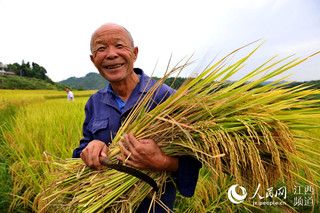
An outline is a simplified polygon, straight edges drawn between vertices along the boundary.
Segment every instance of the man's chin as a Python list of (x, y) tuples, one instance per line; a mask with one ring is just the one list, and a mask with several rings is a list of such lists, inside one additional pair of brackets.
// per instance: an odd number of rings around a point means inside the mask
[(120, 75), (112, 75), (108, 74), (110, 75), (105, 75), (103, 76), (104, 78), (105, 79), (111, 83), (116, 83), (121, 81), (122, 80), (122, 76)]

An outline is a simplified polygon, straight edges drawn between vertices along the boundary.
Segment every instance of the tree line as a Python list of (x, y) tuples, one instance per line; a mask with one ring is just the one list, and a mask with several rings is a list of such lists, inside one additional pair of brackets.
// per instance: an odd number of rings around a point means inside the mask
[(47, 72), (45, 68), (34, 62), (33, 61), (30, 65), (30, 62), (25, 63), (23, 59), (22, 64), (17, 63), (9, 64), (7, 66), (6, 71), (12, 72), (19, 76), (23, 77), (34, 78), (42, 80), (44, 80), (49, 83), (54, 84), (54, 83), (46, 74)]
[(34, 62), (29, 62), (25, 63), (23, 59), (21, 64), (17, 63), (7, 64), (6, 71), (15, 73), (15, 76), (4, 75), (0, 75), (0, 89), (26, 89), (30, 90), (35, 89), (62, 90), (66, 90), (65, 89), (68, 85), (53, 82), (50, 78), (46, 75), (47, 73), (46, 69), (42, 66)]

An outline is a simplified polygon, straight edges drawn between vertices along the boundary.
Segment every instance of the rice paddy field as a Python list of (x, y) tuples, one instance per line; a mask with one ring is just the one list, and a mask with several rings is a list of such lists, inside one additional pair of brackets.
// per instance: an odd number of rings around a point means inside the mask
[[(231, 83), (228, 78), (244, 67), (247, 60), (255, 51), (227, 67), (224, 62), (234, 51), (203, 72), (197, 77), (188, 79), (173, 95), (150, 111), (147, 110), (149, 101), (166, 77), (162, 78), (155, 86), (151, 88), (127, 118), (110, 145), (108, 158), (116, 164), (115, 157), (121, 150), (118, 144), (123, 139), (122, 134), (132, 132), (139, 139), (153, 137), (165, 153), (172, 156), (191, 155), (203, 163), (194, 196), (190, 198), (183, 197), (178, 193), (173, 212), (183, 213), (230, 212), (320, 212), (318, 191), (320, 180), (320, 111), (318, 95), (320, 91), (310, 89), (304, 85), (288, 88), (277, 85), (285, 79), (279, 79), (268, 85), (258, 86), (262, 83), (301, 63), (307, 59), (289, 61), (277, 68), (278, 63), (285, 62), (287, 58), (276, 61), (272, 58), (240, 79)], [(96, 91), (74, 91), (75, 101), (68, 102), (64, 91), (46, 91), (0, 90), (0, 212), (133, 212), (145, 196), (152, 196), (153, 202), (160, 202), (157, 193), (151, 191), (151, 187), (138, 179), (128, 174), (107, 168), (98, 171), (86, 167), (81, 160), (70, 159), (82, 136), (82, 125), (85, 117), (84, 108), (87, 100)], [(169, 172), (143, 171), (154, 179), (160, 188), (169, 176)], [(181, 71), (185, 65), (174, 67), (170, 72)]]
[(41, 181), (44, 175), (49, 175), (50, 168), (45, 163), (41, 163), (44, 159), (44, 151), (58, 156), (62, 158), (70, 158), (74, 147), (76, 147), (81, 136), (81, 124), (84, 118), (84, 106), (88, 98), (95, 91), (75, 91), (76, 101), (72, 102), (68, 102), (66, 98), (66, 92), (62, 91), (40, 91), (2, 90), (0, 92), (1, 149), (1, 187), (0, 212), (7, 212), (12, 204), (11, 212), (16, 212), (16, 210), (35, 212), (38, 210), (32, 208), (32, 201), (36, 193), (43, 188)]
[[(75, 91), (75, 102), (67, 102), (65, 92), (51, 91), (0, 90), (1, 149), (0, 168), (1, 173), (0, 190), (0, 212), (36, 212), (40, 210), (33, 204), (37, 194), (46, 188), (44, 179), (51, 180), (52, 165), (45, 163), (49, 158), (55, 156), (63, 159), (71, 157), (73, 149), (77, 147), (82, 135), (81, 131), (84, 118), (84, 107), (87, 100), (94, 91)], [(191, 198), (184, 198), (178, 194), (174, 212), (312, 212), (320, 212), (318, 196), (313, 196), (314, 189), (308, 189), (308, 180), (296, 184), (295, 189), (287, 189), (287, 196), (284, 201), (288, 205), (254, 205), (249, 200), (240, 204), (233, 204), (228, 198), (228, 189), (236, 182), (227, 175), (222, 175), (215, 181), (211, 180), (212, 171), (202, 168), (195, 195)], [(311, 137), (320, 138), (320, 128), (313, 128), (309, 133)], [(265, 201), (280, 202), (282, 198), (276, 199), (270, 197), (266, 199), (266, 192), (259, 192)], [(312, 147), (315, 151), (320, 149), (319, 143), (313, 143)], [(315, 125), (320, 125), (320, 119), (315, 119)], [(286, 186), (284, 181), (281, 185)], [(298, 188), (301, 195), (297, 193)]]

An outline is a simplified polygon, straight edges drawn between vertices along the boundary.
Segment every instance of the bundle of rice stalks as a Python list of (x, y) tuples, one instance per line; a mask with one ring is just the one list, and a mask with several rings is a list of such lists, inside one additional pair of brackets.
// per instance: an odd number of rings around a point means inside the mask
[[(243, 69), (245, 61), (257, 50), (255, 49), (250, 54), (229, 66), (225, 63), (227, 58), (234, 54), (237, 50), (228, 55), (195, 78), (191, 79), (178, 89), (175, 94), (152, 110), (148, 109), (153, 97), (168, 76), (177, 71), (181, 72), (185, 66), (176, 67), (163, 78), (144, 96), (118, 132), (109, 148), (109, 158), (112, 162), (117, 163), (116, 156), (122, 154), (118, 142), (123, 142), (123, 133), (133, 133), (138, 139), (151, 138), (159, 145), (164, 153), (170, 156), (192, 155), (213, 171), (212, 179), (216, 179), (220, 175), (227, 174), (235, 179), (236, 183), (244, 186), (250, 191), (260, 183), (262, 191), (275, 184), (280, 180), (285, 181), (288, 187), (293, 185), (300, 170), (306, 170), (307, 178), (312, 184), (316, 184), (314, 178), (320, 178), (317, 172), (313, 167), (319, 163), (309, 160), (307, 155), (296, 149), (296, 142), (307, 139), (294, 134), (293, 130), (298, 129), (303, 130), (310, 127), (310, 119), (320, 116), (319, 101), (308, 99), (309, 95), (320, 93), (319, 91), (312, 91), (303, 86), (291, 88), (286, 88), (281, 82), (286, 78), (281, 78), (270, 84), (259, 86), (264, 82), (278, 75), (299, 64), (307, 59), (287, 61), (288, 57), (274, 62), (275, 56), (236, 82), (228, 81), (234, 74)], [(88, 212), (116, 211), (128, 212), (136, 209), (141, 201), (147, 196), (151, 196), (154, 202), (161, 202), (158, 198), (161, 193), (162, 186), (170, 176), (168, 172), (148, 171), (142, 171), (155, 180), (160, 189), (159, 193), (153, 192), (150, 185), (133, 176), (107, 168), (101, 172), (86, 167), (81, 160), (66, 160), (58, 164), (56, 179), (46, 190), (38, 195), (35, 204), (39, 210), (61, 209)]]

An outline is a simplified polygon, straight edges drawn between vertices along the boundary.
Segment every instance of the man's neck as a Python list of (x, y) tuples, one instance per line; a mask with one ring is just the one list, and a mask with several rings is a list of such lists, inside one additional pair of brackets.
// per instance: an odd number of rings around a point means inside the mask
[(128, 100), (132, 92), (136, 86), (139, 82), (139, 77), (135, 72), (131, 72), (133, 73), (127, 77), (124, 81), (113, 83), (110, 82), (110, 84), (115, 93), (125, 102)]

